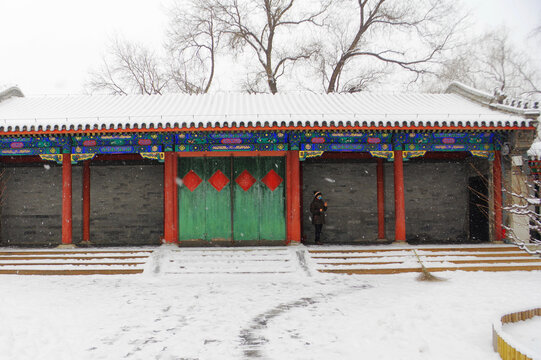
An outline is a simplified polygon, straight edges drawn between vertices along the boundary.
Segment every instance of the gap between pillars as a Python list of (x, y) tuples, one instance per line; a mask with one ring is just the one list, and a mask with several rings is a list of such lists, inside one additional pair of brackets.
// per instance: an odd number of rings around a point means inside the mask
[(384, 164), (383, 159), (377, 159), (377, 200), (378, 222), (378, 240), (382, 240), (385, 239), (385, 216), (384, 203), (385, 199), (384, 186)]
[(90, 239), (90, 161), (88, 160), (83, 162), (83, 242), (89, 243)]
[(62, 245), (68, 245), (72, 244), (72, 173), (71, 154), (63, 154), (62, 157)]

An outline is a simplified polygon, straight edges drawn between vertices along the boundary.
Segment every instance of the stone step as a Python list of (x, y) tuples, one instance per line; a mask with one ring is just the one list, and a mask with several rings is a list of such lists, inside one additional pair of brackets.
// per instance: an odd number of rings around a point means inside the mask
[(363, 249), (354, 248), (344, 249), (326, 249), (310, 250), (309, 254), (316, 265), (317, 270), (325, 273), (348, 274), (388, 274), (414, 272), (422, 272), (421, 262), (428, 271), (530, 271), (541, 270), (541, 257), (533, 256), (515, 246), (497, 246), (475, 246), (453, 247), (445, 246), (439, 247), (399, 248), (395, 247)]
[(103, 250), (98, 249), (48, 250), (6, 250), (0, 251), (0, 274), (33, 275), (115, 275), (138, 274), (143, 272), (143, 267), (153, 250), (145, 249), (125, 249)]
[(284, 247), (277, 248), (250, 248), (228, 249), (183, 249), (173, 250), (169, 255), (169, 259), (165, 263), (164, 273), (169, 274), (183, 274), (187, 275), (192, 274), (286, 274), (296, 271), (296, 260), (293, 256), (290, 250)]
[[(435, 268), (429, 267), (425, 268), (430, 272), (453, 271), (469, 271), (467, 272), (476, 271), (496, 272), (515, 271), (532, 271), (541, 270), (541, 264), (539, 265), (526, 265), (522, 266), (518, 265), (500, 266), (496, 266), (488, 267), (490, 266), (476, 267), (441, 267)], [(393, 268), (371, 269), (318, 269), (319, 272), (325, 273), (346, 274), (350, 275), (357, 274), (392, 274), (416, 272), (420, 273), (423, 269), (419, 268)]]
[(76, 269), (52, 269), (48, 270), (42, 269), (14, 269), (10, 270), (0, 269), (0, 275), (68, 275), (118, 275), (135, 274), (139, 274), (143, 272), (143, 269)]
[(418, 252), (428, 251), (429, 252), (449, 252), (447, 251), (456, 252), (494, 252), (517, 251), (519, 247), (513, 246), (487, 246), (485, 247), (453, 247), (431, 248), (422, 247), (413, 249), (409, 248), (395, 248), (379, 249), (375, 248), (369, 249), (349, 249), (309, 250), (310, 253), (318, 254), (339, 253), (372, 253), (391, 252), (412, 251), (414, 250)]

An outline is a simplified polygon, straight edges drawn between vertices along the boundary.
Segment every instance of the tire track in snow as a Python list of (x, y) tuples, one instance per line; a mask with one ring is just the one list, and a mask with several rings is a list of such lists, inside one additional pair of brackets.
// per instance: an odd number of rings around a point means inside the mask
[(267, 329), (268, 322), (280, 316), (293, 309), (300, 308), (304, 308), (318, 303), (324, 300), (341, 295), (345, 295), (359, 290), (363, 290), (373, 287), (370, 285), (361, 285), (357, 286), (353, 286), (341, 291), (336, 291), (319, 294), (309, 297), (303, 297), (297, 300), (287, 303), (283, 303), (265, 312), (258, 315), (250, 321), (249, 326), (241, 330), (239, 335), (243, 354), (246, 359), (263, 358), (263, 347), (270, 342), (265, 336), (261, 334), (263, 330)]

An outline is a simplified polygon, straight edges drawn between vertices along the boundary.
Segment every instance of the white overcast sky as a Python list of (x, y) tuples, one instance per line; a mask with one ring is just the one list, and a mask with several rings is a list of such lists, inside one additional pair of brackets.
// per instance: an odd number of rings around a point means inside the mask
[[(18, 85), (26, 95), (59, 94), (80, 94), (84, 92), (84, 84), (88, 78), (89, 71), (98, 66), (105, 51), (107, 43), (116, 33), (130, 40), (137, 41), (158, 48), (163, 40), (163, 34), (167, 24), (166, 8), (173, 0), (0, 0), (0, 85)], [(472, 8), (478, 29), (493, 27), (503, 24), (511, 29), (517, 42), (525, 44), (525, 38), (530, 31), (541, 24), (541, 0), (464, 0), (465, 4)], [(531, 48), (539, 58), (541, 53), (538, 48)], [(541, 47), (541, 40), (536, 44)]]

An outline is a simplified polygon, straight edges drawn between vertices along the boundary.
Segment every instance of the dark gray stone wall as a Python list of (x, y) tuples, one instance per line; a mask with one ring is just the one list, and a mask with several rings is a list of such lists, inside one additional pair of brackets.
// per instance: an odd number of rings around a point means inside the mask
[(163, 234), (163, 165), (118, 165), (116, 166), (91, 166), (91, 201), (90, 234), (91, 242), (97, 245), (155, 245), (159, 244), (160, 235)]
[[(3, 181), (4, 191), (1, 203), (0, 218), (0, 246), (56, 246), (61, 243), (62, 211), (62, 168), (54, 164), (34, 164), (31, 165), (4, 167)], [(81, 204), (74, 195), (73, 212), (73, 234), (75, 242), (80, 241), (81, 227)], [(73, 167), (73, 195), (81, 192), (81, 168)]]
[[(91, 165), (91, 204), (90, 233), (92, 243), (99, 246), (132, 245), (148, 245), (159, 244), (159, 238), (163, 231), (163, 165)], [(32, 165), (5, 167), (4, 179), (5, 187), (0, 216), (0, 246), (56, 246), (61, 243), (62, 185), (62, 167), (54, 164), (41, 165)], [(73, 186), (73, 243), (82, 241), (82, 166), (72, 166)]]
[[(337, 161), (305, 161), (303, 165), (303, 231), (305, 239), (312, 242), (314, 238), (314, 228), (310, 221), (309, 207), (315, 190), (323, 192), (324, 198), (328, 203), (328, 208), (323, 233), (323, 240), (330, 243), (371, 242), (376, 240), (378, 236), (377, 207), (377, 189), (376, 162), (350, 161), (345, 162)], [(388, 238), (394, 238), (394, 204), (392, 195), (394, 187), (392, 179), (392, 164), (385, 164), (384, 168), (385, 176), (385, 190), (386, 194), (385, 203), (386, 233)]]
[[(323, 232), (323, 239), (328, 243), (374, 242), (377, 238), (377, 198), (376, 165), (375, 161), (350, 161), (310, 160), (303, 163), (303, 234), (309, 242), (313, 241), (314, 229), (310, 222), (309, 207), (314, 190), (322, 191), (329, 207)], [(463, 241), (467, 239), (468, 218), (468, 176), (471, 176), (467, 162), (448, 162), (440, 161), (432, 162), (417, 160), (404, 163), (406, 214), (406, 235), (408, 239), (433, 242), (456, 241)], [(394, 240), (394, 190), (393, 163), (386, 163), (384, 167), (385, 177), (385, 208), (386, 236), (389, 241)]]
[(406, 218), (406, 236), (408, 240), (419, 240), (425, 242), (462, 242), (467, 240), (468, 214), (468, 174), (466, 162), (433, 162), (413, 161), (404, 163), (405, 202)]

